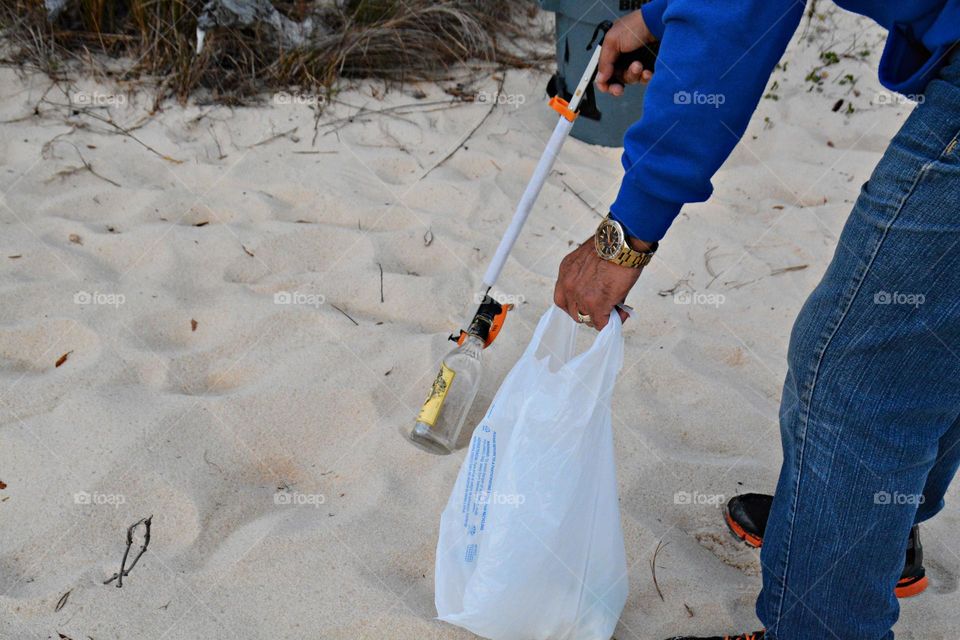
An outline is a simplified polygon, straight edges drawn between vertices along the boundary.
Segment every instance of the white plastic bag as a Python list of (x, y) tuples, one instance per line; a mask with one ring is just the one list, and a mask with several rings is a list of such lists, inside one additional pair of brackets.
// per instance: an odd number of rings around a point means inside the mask
[(492, 640), (610, 640), (627, 596), (627, 570), (616, 486), (610, 404), (614, 381), (624, 359), (621, 320), (616, 312), (588, 351), (574, 355), (577, 323), (554, 305), (543, 316), (526, 351), (506, 377), (474, 435), (441, 520), (435, 571), (435, 599), (439, 618)]

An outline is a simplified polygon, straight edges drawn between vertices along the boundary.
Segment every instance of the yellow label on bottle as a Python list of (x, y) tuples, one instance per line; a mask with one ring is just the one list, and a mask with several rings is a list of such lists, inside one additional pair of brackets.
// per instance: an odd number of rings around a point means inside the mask
[(452, 382), (455, 376), (455, 372), (447, 367), (445, 363), (441, 363), (440, 370), (432, 385), (430, 393), (423, 405), (418, 416), (417, 420), (430, 426), (434, 427), (439, 414)]

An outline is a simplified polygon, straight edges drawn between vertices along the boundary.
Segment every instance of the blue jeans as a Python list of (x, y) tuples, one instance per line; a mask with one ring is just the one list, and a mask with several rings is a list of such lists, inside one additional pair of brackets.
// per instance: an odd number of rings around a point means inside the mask
[(955, 49), (950, 63), (928, 87), (925, 96), (890, 145), (857, 199), (826, 273), (801, 310), (792, 331), (780, 415), (783, 462), (762, 548), (763, 588), (757, 602), (757, 614), (772, 639), (888, 640), (900, 610), (893, 590), (902, 570), (911, 525), (934, 516), (943, 506), (943, 496), (960, 464), (960, 136), (960, 51)]

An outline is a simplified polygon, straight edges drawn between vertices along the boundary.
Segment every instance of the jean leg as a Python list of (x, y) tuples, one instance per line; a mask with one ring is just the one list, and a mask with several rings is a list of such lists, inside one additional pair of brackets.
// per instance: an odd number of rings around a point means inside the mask
[(937, 457), (933, 467), (927, 477), (923, 492), (923, 500), (918, 509), (915, 518), (915, 524), (928, 520), (939, 512), (944, 506), (944, 496), (960, 465), (960, 420), (957, 420), (941, 438), (939, 442)]
[(858, 198), (824, 278), (804, 305), (792, 331), (780, 418), (784, 460), (762, 548), (763, 584), (756, 611), (773, 640), (818, 637), (860, 640), (889, 640), (900, 609), (892, 591), (902, 569), (907, 538), (924, 492), (944, 489), (957, 465), (954, 457), (940, 455), (942, 447), (958, 437), (951, 427), (960, 420), (960, 216), (960, 56), (955, 56), (943, 79), (930, 83), (924, 103), (918, 106), (891, 144)]

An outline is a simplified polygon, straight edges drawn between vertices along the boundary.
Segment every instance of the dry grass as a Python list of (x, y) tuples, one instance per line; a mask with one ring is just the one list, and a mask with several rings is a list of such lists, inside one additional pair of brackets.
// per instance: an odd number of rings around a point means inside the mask
[(310, 91), (328, 90), (343, 78), (378, 78), (398, 82), (446, 77), (452, 65), (479, 60), (512, 67), (542, 64), (548, 56), (529, 53), (531, 41), (544, 37), (532, 23), (538, 5), (532, 0), (276, 0), (273, 5), (285, 19), (300, 25), (308, 17), (317, 26), (304, 44), (290, 45), (267, 25), (218, 27), (207, 32), (202, 51), (197, 55), (197, 24), (206, 0), (69, 0), (67, 7), (51, 23), (42, 0), (5, 0), (0, 8), (0, 25), (4, 41), (4, 63), (35, 67), (61, 80), (78, 71), (109, 77), (116, 81), (155, 84), (158, 100), (172, 96), (182, 101), (193, 95), (208, 101), (237, 104), (265, 91), (294, 87)]

